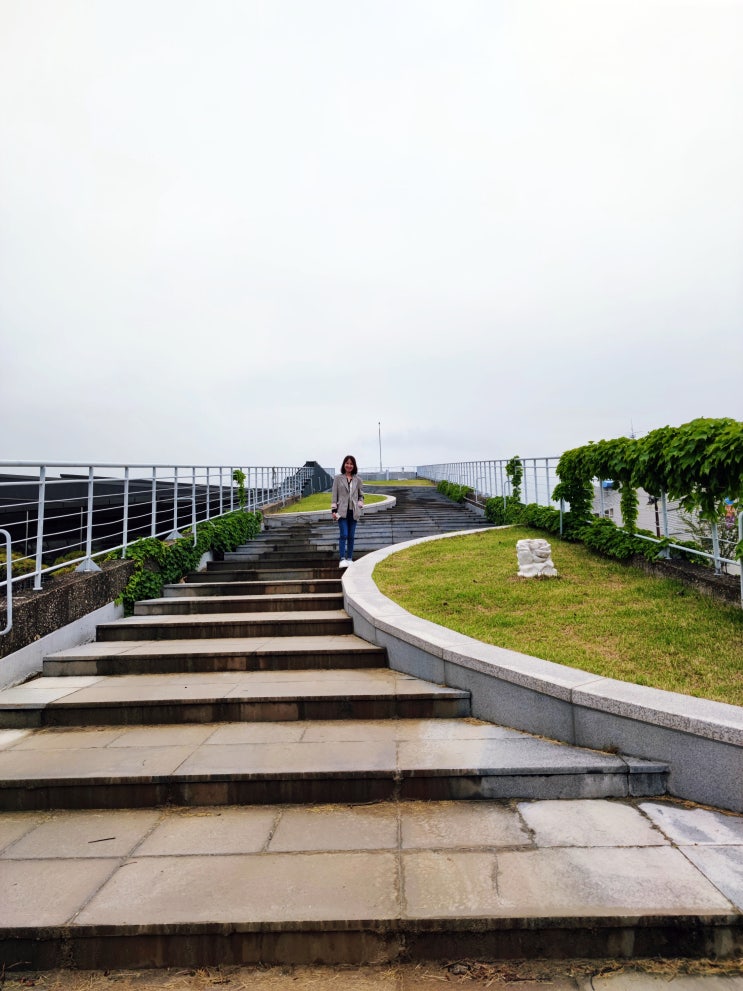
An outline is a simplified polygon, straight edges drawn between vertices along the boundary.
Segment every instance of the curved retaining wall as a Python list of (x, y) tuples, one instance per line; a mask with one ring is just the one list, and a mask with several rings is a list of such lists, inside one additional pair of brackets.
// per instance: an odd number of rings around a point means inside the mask
[(668, 790), (673, 796), (743, 813), (743, 708), (604, 678), (513, 651), (486, 644), (409, 614), (381, 593), (371, 577), (375, 565), (389, 555), (419, 543), (462, 535), (454, 533), (396, 544), (362, 557), (343, 576), (345, 608), (352, 618), (356, 635), (386, 648), (393, 669), (471, 692), (473, 716), (575, 745), (666, 762), (670, 767)]

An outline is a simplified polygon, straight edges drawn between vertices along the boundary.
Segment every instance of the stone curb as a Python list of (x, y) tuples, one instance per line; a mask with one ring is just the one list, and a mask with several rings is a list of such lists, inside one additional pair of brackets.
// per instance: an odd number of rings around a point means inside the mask
[(670, 764), (669, 792), (677, 797), (743, 813), (743, 708), (610, 679), (481, 642), (410, 614), (381, 593), (371, 577), (375, 565), (391, 554), (420, 543), (487, 531), (471, 530), (411, 540), (374, 551), (355, 562), (343, 575), (344, 602), (358, 636), (386, 648), (392, 669), (472, 692), (473, 716), (579, 746), (618, 752)]

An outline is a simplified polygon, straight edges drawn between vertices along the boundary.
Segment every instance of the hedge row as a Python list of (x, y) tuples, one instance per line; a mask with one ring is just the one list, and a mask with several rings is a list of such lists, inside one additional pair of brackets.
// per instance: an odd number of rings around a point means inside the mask
[[(169, 543), (155, 538), (143, 538), (132, 543), (126, 549), (126, 558), (135, 562), (135, 570), (121, 597), (127, 615), (131, 615), (136, 601), (160, 597), (164, 585), (176, 582), (187, 574), (196, 570), (203, 555), (209, 551), (220, 553), (232, 550), (259, 534), (261, 525), (261, 514), (238, 510), (196, 525), (196, 541), (190, 527), (185, 530), (183, 536)], [(120, 559), (125, 555), (119, 550), (109, 554), (107, 559)]]

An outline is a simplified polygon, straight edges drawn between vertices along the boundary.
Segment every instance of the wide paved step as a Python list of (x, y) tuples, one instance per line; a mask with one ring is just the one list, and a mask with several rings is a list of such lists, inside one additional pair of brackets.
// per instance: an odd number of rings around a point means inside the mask
[(48, 655), (43, 662), (43, 675), (57, 677), (64, 676), (207, 672), (213, 671), (290, 670), (387, 667), (386, 650), (351, 634), (341, 636), (225, 638), (215, 640), (117, 641), (88, 643)]
[(133, 614), (140, 616), (175, 615), (251, 612), (271, 612), (337, 610), (343, 608), (343, 596), (342, 591), (328, 593), (268, 594), (255, 595), (198, 597), (175, 596), (136, 602)]
[(469, 693), (434, 684), (384, 668), (378, 669), (243, 671), (139, 675), (42, 677), (0, 692), (0, 727), (76, 726), (269, 721), (283, 720), (346, 719), (449, 718), (470, 715)]
[[(677, 958), (680, 954), (716, 962), (736, 957), (743, 946), (743, 889), (734, 882), (743, 819), (733, 816), (727, 828), (707, 811), (648, 801), (629, 803), (578, 800), (559, 802), (404, 803), (202, 808), (162, 808), (145, 810), (0, 814), (0, 959), (40, 970), (74, 966), (80, 969), (170, 967), (206, 968), (240, 964), (359, 964), (433, 960)], [(667, 968), (641, 982), (620, 985), (631, 988), (669, 981)], [(341, 989), (345, 975), (335, 970), (324, 976)], [(737, 979), (717, 976), (711, 980), (734, 986)], [(698, 986), (699, 978), (686, 977), (684, 987)], [(218, 969), (209, 982), (224, 983)], [(402, 987), (383, 978), (380, 987)], [(447, 972), (438, 979), (460, 983)]]
[(332, 580), (337, 579), (340, 571), (337, 560), (333, 564), (301, 567), (277, 567), (269, 565), (257, 566), (247, 565), (243, 567), (232, 565), (225, 567), (226, 562), (210, 562), (210, 567), (203, 571), (185, 577), (185, 584), (198, 583), (254, 582), (299, 581)]
[(169, 804), (197, 806), (326, 802), (374, 802), (394, 799), (457, 800), (524, 798), (584, 798), (662, 795), (668, 770), (665, 765), (567, 746), (473, 719), (404, 719), (267, 722), (4, 731), (5, 747), (0, 750), (0, 809), (20, 811), (59, 808), (148, 808)]
[(337, 560), (337, 555), (332, 549), (309, 549), (305, 552), (297, 552), (293, 550), (264, 552), (259, 548), (254, 548), (249, 543), (235, 551), (224, 555), (224, 560), (220, 563), (230, 565), (260, 561), (270, 562), (272, 566), (279, 566), (285, 564), (292, 567), (299, 566), (306, 564), (312, 565)]
[(303, 594), (336, 592), (342, 589), (339, 569), (335, 568), (335, 573), (338, 577), (326, 579), (262, 581), (202, 582), (195, 581), (164, 586), (163, 593), (164, 597), (195, 596), (233, 596), (271, 594)]
[(127, 640), (209, 639), (222, 637), (295, 636), (323, 636), (353, 633), (353, 624), (345, 611), (339, 609), (311, 612), (241, 613), (211, 614), (205, 613), (186, 616), (163, 616), (157, 617), (135, 616), (99, 625), (97, 629), (97, 638), (101, 642)]

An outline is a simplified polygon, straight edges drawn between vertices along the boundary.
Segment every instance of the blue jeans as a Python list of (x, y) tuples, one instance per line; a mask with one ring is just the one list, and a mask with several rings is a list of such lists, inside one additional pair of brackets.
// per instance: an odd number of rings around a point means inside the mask
[(353, 513), (350, 509), (345, 518), (339, 518), (339, 555), (341, 560), (347, 559), (352, 561), (353, 553), (355, 528), (357, 524), (353, 517)]

